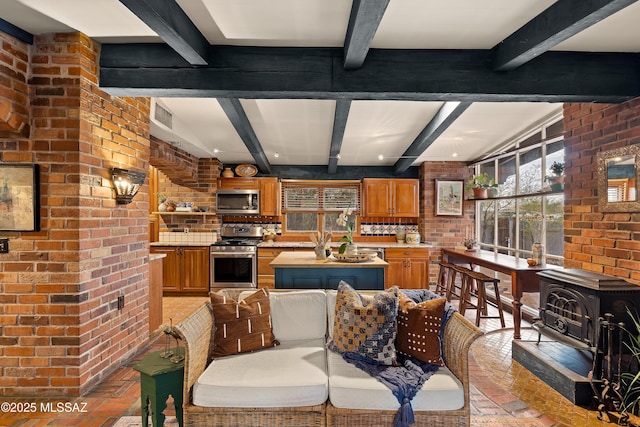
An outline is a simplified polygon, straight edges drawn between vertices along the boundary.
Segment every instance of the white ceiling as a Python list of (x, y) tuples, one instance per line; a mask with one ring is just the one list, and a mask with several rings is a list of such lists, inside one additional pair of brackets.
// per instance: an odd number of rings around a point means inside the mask
[[(212, 45), (343, 47), (352, 1), (303, 0), (175, 0)], [(391, 0), (371, 44), (371, 48), (452, 49), (490, 49), (556, 1), (552, 0)], [(242, 99), (241, 104), (270, 163), (274, 165), (327, 165), (331, 140), (335, 100)], [(78, 30), (103, 43), (163, 42), (151, 29), (117, 0), (0, 0), (0, 17), (32, 34)], [(338, 165), (390, 166), (394, 164), (441, 107), (442, 102), (392, 101), (355, 101), (351, 104)], [(546, 118), (561, 114), (562, 104), (536, 103), (473, 103), (413, 164), (429, 160), (473, 160), (504, 145)], [(153, 135), (175, 144), (199, 157), (217, 157), (225, 163), (254, 163), (253, 158), (216, 100), (203, 98), (161, 98), (153, 100), (173, 114), (173, 126), (171, 130), (154, 121), (151, 130)], [(640, 2), (634, 4), (557, 45), (554, 50), (640, 53)]]

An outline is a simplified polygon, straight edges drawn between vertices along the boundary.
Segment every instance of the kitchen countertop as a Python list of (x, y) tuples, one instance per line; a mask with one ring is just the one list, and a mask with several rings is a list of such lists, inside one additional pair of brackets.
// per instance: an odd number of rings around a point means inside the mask
[[(356, 242), (358, 247), (369, 248), (419, 248), (428, 249), (432, 247), (431, 245), (420, 243), (422, 244), (411, 244), (392, 242)], [(297, 242), (295, 241), (264, 241), (257, 246), (260, 248), (314, 248), (315, 244), (310, 241)], [(343, 243), (339, 242), (330, 242), (330, 248), (337, 248)]]
[(207, 247), (214, 243), (215, 242), (206, 243), (208, 242), (151, 242), (150, 245), (151, 247), (156, 246), (174, 246), (178, 247), (179, 246), (183, 247), (184, 246), (192, 246)]
[(315, 254), (311, 252), (281, 252), (274, 260), (270, 262), (270, 266), (274, 268), (385, 268), (390, 264), (376, 256), (371, 260), (363, 262), (343, 262), (339, 261), (332, 256), (324, 260), (317, 260)]

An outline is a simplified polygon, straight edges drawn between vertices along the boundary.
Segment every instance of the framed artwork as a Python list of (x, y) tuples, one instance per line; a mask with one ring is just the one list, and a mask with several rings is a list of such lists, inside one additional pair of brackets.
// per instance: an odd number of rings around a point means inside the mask
[(463, 196), (464, 180), (436, 180), (435, 185), (436, 186), (435, 191), (436, 199), (435, 203), (436, 209), (435, 216), (463, 216)]
[(39, 172), (38, 165), (32, 164), (0, 164), (0, 231), (39, 231)]

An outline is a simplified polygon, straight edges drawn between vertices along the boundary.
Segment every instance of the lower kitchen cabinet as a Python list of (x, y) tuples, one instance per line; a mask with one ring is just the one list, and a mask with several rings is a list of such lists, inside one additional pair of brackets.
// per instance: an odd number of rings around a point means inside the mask
[(151, 253), (162, 253), (167, 255), (163, 260), (163, 295), (208, 295), (209, 289), (209, 264), (210, 246), (151, 246)]
[(386, 288), (396, 285), (401, 288), (408, 289), (429, 289), (429, 249), (425, 248), (387, 248), (385, 251), (385, 260), (389, 265), (386, 270), (385, 283)]
[(258, 266), (257, 271), (258, 276), (257, 277), (258, 287), (261, 288), (265, 287), (271, 289), (275, 288), (275, 270), (269, 265), (281, 252), (304, 251), (311, 251), (314, 249), (308, 248), (290, 248), (284, 247), (274, 248), (258, 247), (258, 257), (257, 262)]

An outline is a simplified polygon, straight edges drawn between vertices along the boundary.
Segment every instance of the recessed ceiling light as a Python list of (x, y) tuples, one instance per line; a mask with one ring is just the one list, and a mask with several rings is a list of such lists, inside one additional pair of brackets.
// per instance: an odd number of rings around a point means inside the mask
[(274, 155), (275, 158), (279, 158), (280, 156), (278, 152), (275, 152)]
[(215, 147), (213, 151), (214, 153), (214, 154), (219, 152), (220, 150), (216, 148)]
[(379, 155), (378, 156), (378, 160), (383, 160), (384, 158), (385, 157), (381, 154)]
[(458, 155), (457, 151), (456, 153), (455, 151), (452, 155), (453, 157), (457, 157)]

